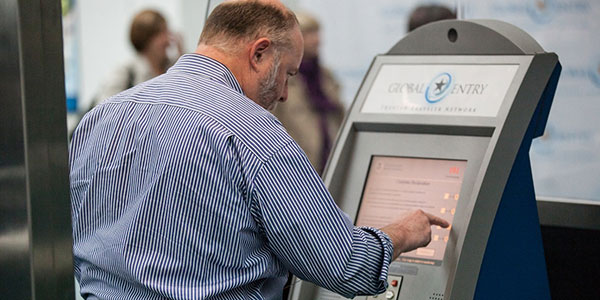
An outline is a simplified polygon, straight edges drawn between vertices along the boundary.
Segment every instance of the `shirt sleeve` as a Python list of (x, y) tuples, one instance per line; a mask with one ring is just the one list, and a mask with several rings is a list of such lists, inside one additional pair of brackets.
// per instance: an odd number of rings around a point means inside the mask
[(366, 227), (355, 227), (345, 214), (336, 205), (321, 179), (311, 166), (309, 161), (296, 143), (291, 142), (267, 161), (255, 179), (252, 196), (260, 214), (258, 220), (266, 235), (270, 247), (280, 260), (297, 276), (350, 298), (354, 296), (381, 293), (386, 289), (388, 268), (393, 254), (392, 244), (388, 236), (378, 229)]

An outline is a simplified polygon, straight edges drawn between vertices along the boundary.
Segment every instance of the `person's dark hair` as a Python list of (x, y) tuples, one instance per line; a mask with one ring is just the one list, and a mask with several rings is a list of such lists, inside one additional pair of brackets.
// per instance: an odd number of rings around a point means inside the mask
[(203, 30), (200, 37), (199, 43), (216, 46), (224, 50), (232, 50), (231, 47), (241, 40), (255, 40), (261, 37), (265, 37), (270, 38), (276, 47), (285, 46), (290, 44), (289, 32), (297, 25), (297, 19), (293, 12), (285, 8), (279, 8), (271, 4), (265, 3), (258, 1), (237, 1), (233, 2), (225, 2), (216, 7), (207, 19)]
[(415, 9), (411, 14), (409, 18), (408, 31), (411, 31), (423, 25), (436, 21), (450, 19), (456, 19), (456, 13), (444, 6), (438, 5), (428, 5), (426, 6), (420, 6)]
[(141, 53), (145, 49), (150, 42), (152, 38), (167, 28), (167, 24), (166, 20), (158, 11), (152, 10), (143, 10), (136, 15), (133, 20), (130, 29), (130, 40), (136, 51)]

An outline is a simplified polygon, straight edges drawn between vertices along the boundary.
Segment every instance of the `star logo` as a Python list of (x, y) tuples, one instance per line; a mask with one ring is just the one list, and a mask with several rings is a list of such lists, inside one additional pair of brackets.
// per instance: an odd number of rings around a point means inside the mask
[(431, 80), (425, 92), (425, 97), (427, 102), (431, 103), (435, 103), (440, 101), (446, 97), (450, 93), (452, 84), (453, 83), (452, 78), (452, 74), (445, 72), (438, 75)]
[(439, 81), (441, 82), (435, 83), (436, 87), (436, 92), (441, 92), (444, 85), (446, 85), (446, 83), (443, 79), (443, 78)]

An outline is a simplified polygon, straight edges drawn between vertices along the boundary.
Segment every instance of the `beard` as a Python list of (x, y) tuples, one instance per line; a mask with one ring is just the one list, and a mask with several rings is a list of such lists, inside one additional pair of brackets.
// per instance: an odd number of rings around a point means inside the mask
[(273, 63), (268, 73), (265, 78), (260, 80), (259, 87), (258, 102), (264, 109), (270, 110), (274, 108), (276, 104), (279, 97), (278, 92), (278, 88), (276, 80), (279, 69), (280, 63), (279, 55), (277, 52), (274, 57)]

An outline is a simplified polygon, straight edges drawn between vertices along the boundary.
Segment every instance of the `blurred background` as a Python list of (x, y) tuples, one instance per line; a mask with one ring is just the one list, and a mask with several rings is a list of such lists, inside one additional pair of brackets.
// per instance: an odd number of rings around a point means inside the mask
[[(545, 136), (535, 141), (531, 152), (535, 184), (538, 196), (576, 201), (600, 201), (600, 132), (595, 123), (600, 113), (600, 40), (597, 33), (600, 29), (600, 2), (593, 0), (471, 0), (421, 1), (415, 0), (339, 1), (290, 0), (282, 2), (294, 10), (309, 12), (321, 22), (321, 60), (333, 73), (341, 87), (340, 99), (347, 110), (374, 56), (386, 52), (407, 33), (407, 25), (410, 13), (419, 5), (442, 4), (455, 11), (459, 19), (472, 19), (491, 18), (505, 21), (520, 27), (534, 37), (546, 51), (558, 53), (563, 69)], [(117, 67), (136, 55), (129, 41), (129, 26), (134, 15), (142, 9), (156, 9), (166, 18), (171, 32), (181, 37), (183, 53), (194, 51), (207, 12), (223, 1), (189, 0), (162, 1), (158, 0), (62, 0), (63, 10), (65, 73), (69, 130), (73, 130), (82, 114), (89, 108), (92, 100), (102, 85)], [(177, 54), (171, 46), (170, 55)]]

